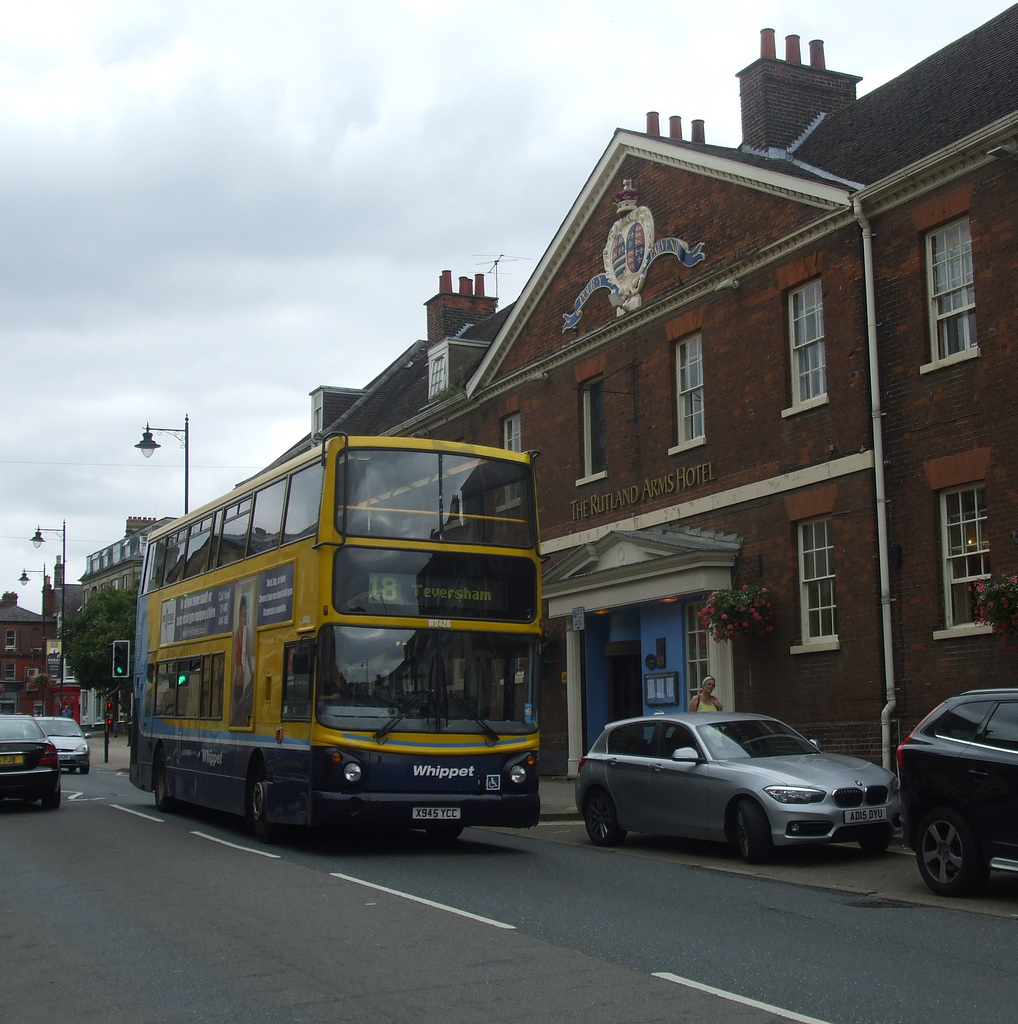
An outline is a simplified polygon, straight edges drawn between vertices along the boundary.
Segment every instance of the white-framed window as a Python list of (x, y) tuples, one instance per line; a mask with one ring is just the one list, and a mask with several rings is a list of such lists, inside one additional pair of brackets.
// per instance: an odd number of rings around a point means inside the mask
[(17, 637), (16, 630), (12, 628), (5, 629), (5, 649), (10, 650), (15, 649), (17, 645)]
[(982, 483), (941, 493), (942, 541), (946, 623), (949, 627), (973, 622), (973, 601), (970, 586), (975, 581), (990, 575), (986, 492)]
[(40, 674), (40, 670), (34, 667), (30, 667), (26, 669), (26, 679), (30, 679), (34, 678)]
[(930, 302), (930, 319), (932, 338), (932, 360), (936, 362), (977, 347), (971, 235), (969, 221), (965, 218), (927, 234), (927, 261)]
[(515, 452), (521, 452), (521, 418), (519, 413), (515, 413), (504, 417), (502, 424), (502, 434), (503, 448)]
[(324, 428), (324, 396), (322, 390), (317, 390), (311, 394), (312, 404), (312, 435), (317, 435), (321, 434)]
[(582, 402), (584, 479), (605, 473), (606, 468), (606, 433), (603, 379), (598, 378), (585, 383), (581, 388)]
[(684, 710), (690, 696), (695, 692), (703, 678), (709, 674), (708, 643), (708, 633), (699, 620), (698, 613), (703, 607), (703, 602), (693, 602), (686, 605), (685, 612), (686, 624), (686, 669), (688, 693), (681, 709)]
[(823, 305), (821, 282), (816, 280), (791, 292), (789, 299), (789, 334), (791, 346), (792, 386), (792, 397), (793, 407), (823, 398), (827, 392)]
[(680, 447), (704, 436), (704, 401), (702, 355), (702, 339), (699, 334), (678, 343), (676, 350), (676, 376), (678, 443)]
[[(522, 451), (521, 442), (521, 418), (519, 412), (504, 417), (502, 421), (502, 435), (503, 447), (509, 451), (518, 452)], [(505, 486), (500, 503), (497, 507), (499, 511), (518, 507), (521, 502), (521, 483), (517, 481)]]
[(446, 351), (440, 351), (432, 354), (429, 359), (429, 400), (437, 397), (448, 385), (448, 357)]
[(823, 518), (799, 523), (800, 594), (802, 615), (802, 631), (804, 643), (829, 639), (837, 637), (837, 627), (833, 527), (831, 518)]
[(6, 680), (15, 680), (15, 676), (16, 666), (14, 662), (5, 662), (3, 666), (3, 678)]

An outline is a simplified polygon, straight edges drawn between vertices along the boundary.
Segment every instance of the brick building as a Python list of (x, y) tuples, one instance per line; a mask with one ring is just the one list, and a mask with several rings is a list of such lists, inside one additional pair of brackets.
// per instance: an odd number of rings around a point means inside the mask
[(11, 591), (5, 592), (0, 599), (0, 634), (4, 642), (0, 655), (0, 713), (54, 714), (59, 712), (58, 669), (47, 663), (47, 641), (54, 641), (58, 634), (59, 592), (54, 591), (49, 575), (43, 569), (42, 589), (43, 615), (18, 606), (18, 593)]
[[(760, 58), (739, 73), (744, 141), (738, 149), (709, 145), (702, 121), (684, 138), (681, 118), (647, 114), (646, 131), (616, 131), (516, 303), (496, 313), (480, 279), (461, 278), (457, 293), (447, 271), (428, 307), (429, 333), (349, 402), (333, 426), (354, 433), (412, 433), (541, 451), (537, 464), (546, 607), (553, 638), (542, 685), (543, 770), (570, 770), (606, 720), (659, 707), (682, 708), (708, 671), (726, 708), (774, 713), (830, 748), (890, 762), (896, 742), (939, 698), (969, 686), (1010, 680), (1016, 657), (973, 620), (969, 583), (1018, 563), (1018, 493), (1015, 481), (1013, 296), (1018, 179), (1018, 8), (1013, 8), (860, 99), (856, 76), (827, 69), (823, 42), (812, 41), (804, 63), (796, 35), (779, 58), (772, 29), (762, 31)], [(715, 643), (696, 614), (715, 589), (766, 584), (773, 606), (772, 632)]]

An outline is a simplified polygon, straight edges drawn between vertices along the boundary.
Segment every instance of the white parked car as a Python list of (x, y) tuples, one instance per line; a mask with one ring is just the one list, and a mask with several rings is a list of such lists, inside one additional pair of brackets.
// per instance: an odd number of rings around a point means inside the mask
[(82, 774), (87, 774), (90, 769), (90, 749), (87, 736), (74, 719), (63, 717), (40, 717), (36, 719), (57, 749), (61, 768), (66, 768), (72, 772), (76, 769)]

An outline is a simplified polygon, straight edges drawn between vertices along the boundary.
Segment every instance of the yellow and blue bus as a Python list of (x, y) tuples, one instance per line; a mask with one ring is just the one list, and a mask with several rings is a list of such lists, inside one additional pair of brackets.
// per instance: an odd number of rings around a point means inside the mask
[(130, 778), (166, 811), (179, 801), (243, 815), (257, 838), (270, 842), (280, 826), (421, 828), (437, 838), (454, 838), (468, 825), (528, 827), (538, 822), (538, 693), (540, 626), (540, 566), (532, 454), (436, 440), (335, 435), (309, 452), (243, 483), (235, 491), (151, 533), (139, 592)]

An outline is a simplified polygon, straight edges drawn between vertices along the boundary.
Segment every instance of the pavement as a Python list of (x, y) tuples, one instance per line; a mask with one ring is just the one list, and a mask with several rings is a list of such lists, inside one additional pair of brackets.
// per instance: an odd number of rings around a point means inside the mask
[[(574, 794), (574, 780), (561, 776), (542, 776), (540, 780), (541, 820), (550, 821), (579, 821), (580, 817), (575, 805)], [(89, 728), (84, 730), (89, 736), (92, 771), (129, 771), (130, 753), (126, 733), (118, 735), (109, 734), (108, 751), (102, 727)]]

